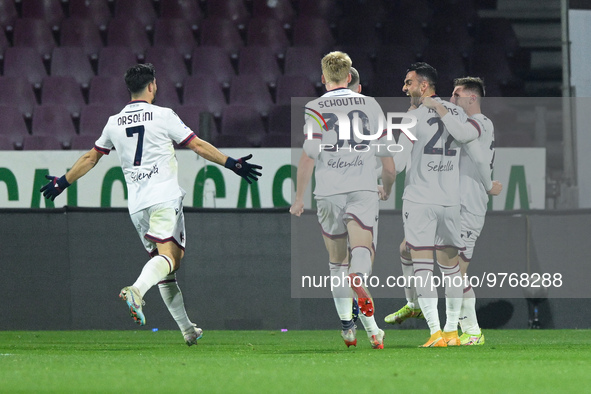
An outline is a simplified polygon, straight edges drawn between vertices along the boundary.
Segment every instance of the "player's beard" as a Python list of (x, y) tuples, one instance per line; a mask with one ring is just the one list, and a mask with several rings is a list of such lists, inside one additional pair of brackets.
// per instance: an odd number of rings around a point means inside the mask
[(415, 106), (413, 107), (418, 108), (421, 102), (421, 97), (410, 96), (410, 100), (411, 106)]
[(151, 104), (154, 104), (156, 102), (157, 88), (154, 92), (154, 94)]

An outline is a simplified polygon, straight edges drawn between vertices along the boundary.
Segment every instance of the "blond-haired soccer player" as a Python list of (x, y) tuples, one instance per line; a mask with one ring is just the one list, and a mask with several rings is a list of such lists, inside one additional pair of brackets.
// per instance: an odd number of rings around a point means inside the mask
[(126, 72), (124, 78), (132, 99), (119, 113), (110, 117), (94, 147), (78, 159), (69, 171), (61, 177), (45, 176), (51, 181), (40, 189), (43, 195), (52, 201), (72, 183), (88, 173), (96, 165), (103, 155), (108, 155), (114, 148), (120, 160), (128, 191), (128, 207), (131, 219), (151, 259), (146, 263), (134, 284), (123, 288), (119, 296), (126, 302), (133, 319), (140, 325), (145, 325), (146, 320), (143, 310), (143, 297), (150, 288), (157, 284), (164, 302), (180, 329), (188, 346), (194, 345), (204, 332), (190, 321), (186, 312), (181, 292), (177, 284), (175, 272), (180, 266), (186, 244), (184, 215), (182, 202), (185, 192), (178, 184), (178, 167), (173, 142), (186, 147), (208, 160), (224, 166), (250, 182), (258, 180), (260, 166), (248, 163), (250, 155), (237, 160), (227, 156), (210, 144), (196, 136), (171, 109), (153, 105), (157, 90), (154, 66), (150, 63), (133, 65)]
[[(362, 93), (362, 86), (360, 83), (360, 77), (359, 73), (355, 67), (350, 67), (351, 80), (348, 84), (348, 88), (354, 92), (358, 93)], [(397, 175), (400, 171), (397, 159), (398, 160), (404, 160), (404, 158), (400, 159), (401, 156), (407, 154), (406, 150), (410, 151), (412, 145), (408, 139), (406, 140), (410, 145), (405, 146), (401, 152), (397, 152), (394, 156), (394, 161), (396, 173)], [(376, 169), (381, 175), (381, 170), (384, 165), (389, 166), (388, 161), (392, 159), (389, 157), (379, 157), (376, 161)], [(374, 248), (377, 248), (378, 231), (377, 225), (373, 232), (373, 244)], [(359, 308), (355, 298), (353, 301), (353, 306), (354, 316), (358, 316)], [(382, 185), (378, 183), (378, 190), (381, 199), (386, 194)], [(367, 320), (362, 317), (362, 324)], [(402, 143), (399, 136), (398, 144)], [(401, 168), (404, 169), (405, 165), (401, 165)]]
[[(322, 81), (328, 91), (323, 96), (308, 103), (305, 107), (309, 113), (322, 117), (322, 127), (311, 116), (306, 119), (305, 133), (308, 137), (304, 144), (304, 153), (298, 166), (296, 198), (290, 210), (291, 214), (299, 217), (304, 211), (304, 194), (315, 164), (316, 185), (314, 193), (318, 209), (317, 214), (323, 237), (329, 256), (330, 276), (341, 279), (341, 286), (333, 288), (333, 296), (337, 312), (341, 320), (342, 328), (341, 336), (348, 347), (357, 344), (356, 331), (352, 316), (353, 291), (357, 297), (362, 314), (361, 318), (366, 329), (372, 348), (383, 349), (384, 331), (378, 328), (374, 318), (374, 303), (364, 281), (371, 273), (374, 254), (372, 233), (377, 223), (380, 197), (376, 180), (375, 159), (376, 151), (370, 148), (370, 140), (359, 140), (352, 129), (362, 129), (364, 135), (383, 135), (383, 112), (375, 99), (354, 92), (347, 88), (351, 78), (350, 70), (352, 62), (348, 55), (338, 51), (327, 54), (322, 60)], [(395, 179), (394, 161), (386, 160), (382, 170), (383, 190), (382, 199), (387, 199)], [(338, 130), (352, 131), (348, 138), (342, 139)], [(348, 243), (350, 247), (350, 266), (346, 263)]]

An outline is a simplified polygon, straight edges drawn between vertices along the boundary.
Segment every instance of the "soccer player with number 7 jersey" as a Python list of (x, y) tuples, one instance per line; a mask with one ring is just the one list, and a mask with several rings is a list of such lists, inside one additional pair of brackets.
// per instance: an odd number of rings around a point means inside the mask
[(151, 259), (146, 263), (134, 284), (123, 288), (119, 295), (126, 303), (132, 317), (137, 324), (145, 326), (146, 320), (143, 310), (143, 297), (150, 288), (157, 284), (166, 306), (179, 327), (188, 346), (195, 345), (204, 332), (190, 321), (186, 312), (182, 295), (177, 283), (175, 273), (180, 266), (186, 244), (184, 214), (182, 200), (186, 192), (178, 185), (178, 167), (173, 142), (190, 149), (205, 159), (225, 166), (250, 183), (258, 180), (260, 166), (248, 162), (252, 155), (237, 160), (227, 156), (212, 145), (196, 136), (171, 109), (154, 105), (157, 89), (155, 70), (152, 64), (138, 64), (125, 71), (125, 82), (132, 99), (119, 113), (110, 117), (94, 147), (80, 158), (63, 177), (46, 176), (51, 181), (40, 189), (43, 195), (52, 201), (71, 184), (86, 174), (96, 165), (103, 155), (108, 155), (114, 147), (120, 160), (128, 191), (128, 208), (133, 223)]

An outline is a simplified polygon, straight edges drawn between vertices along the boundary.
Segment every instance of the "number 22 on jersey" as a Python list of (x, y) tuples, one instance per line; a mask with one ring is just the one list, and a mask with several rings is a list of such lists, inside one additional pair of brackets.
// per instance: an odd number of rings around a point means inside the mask
[(424, 149), (424, 154), (435, 155), (456, 156), (458, 150), (454, 149), (451, 149), (451, 144), (454, 140), (453, 136), (449, 135), (445, 143), (444, 148), (435, 147), (442, 135), (445, 129), (445, 125), (441, 119), (437, 117), (433, 117), (426, 122), (430, 125), (437, 124), (437, 131), (425, 146)]

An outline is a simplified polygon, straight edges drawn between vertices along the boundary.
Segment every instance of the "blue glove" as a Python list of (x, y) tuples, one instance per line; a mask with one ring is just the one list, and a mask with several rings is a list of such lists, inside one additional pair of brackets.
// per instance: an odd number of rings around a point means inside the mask
[(225, 167), (231, 170), (246, 180), (250, 184), (252, 184), (252, 181), (258, 181), (258, 177), (263, 175), (259, 172), (255, 170), (263, 167), (258, 165), (249, 163), (246, 161), (252, 158), (252, 154), (251, 154), (237, 160), (230, 157), (229, 156), (225, 164)]
[(65, 175), (59, 178), (54, 176), (49, 175), (45, 175), (46, 178), (50, 180), (50, 182), (41, 188), (39, 192), (42, 192), (44, 197), (53, 201), (54, 201), (56, 197), (62, 193), (70, 184), (66, 179)]

